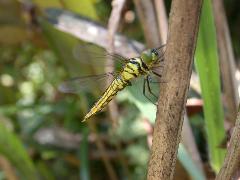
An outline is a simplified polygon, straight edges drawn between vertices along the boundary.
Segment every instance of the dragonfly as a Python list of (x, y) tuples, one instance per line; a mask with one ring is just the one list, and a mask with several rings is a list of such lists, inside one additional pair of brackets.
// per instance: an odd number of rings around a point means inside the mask
[(152, 82), (152, 75), (158, 76), (158, 79), (162, 78), (162, 74), (157, 70), (159, 67), (163, 67), (162, 63), (164, 60), (164, 53), (163, 49), (166, 45), (162, 45), (161, 47), (144, 50), (138, 57), (126, 58), (120, 55), (116, 54), (106, 54), (112, 57), (117, 57), (117, 59), (121, 61), (122, 65), (120, 72), (110, 72), (98, 75), (86, 76), (74, 78), (64, 82), (59, 86), (59, 91), (66, 93), (71, 93), (75, 91), (76, 87), (84, 88), (84, 87), (89, 81), (95, 82), (106, 79), (107, 77), (111, 76), (113, 80), (110, 83), (100, 97), (95, 103), (90, 110), (85, 116), (82, 121), (86, 121), (96, 114), (104, 109), (107, 105), (117, 94), (128, 86), (132, 86), (132, 81), (141, 77), (144, 77), (143, 86), (143, 94), (148, 100), (152, 101), (146, 94), (146, 87), (150, 94), (157, 98), (157, 96), (152, 91), (150, 87), (150, 83)]

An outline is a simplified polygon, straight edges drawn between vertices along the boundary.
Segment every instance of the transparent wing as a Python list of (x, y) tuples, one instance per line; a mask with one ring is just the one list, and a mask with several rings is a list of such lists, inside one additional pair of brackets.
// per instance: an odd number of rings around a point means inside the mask
[(87, 64), (89, 64), (97, 66), (105, 66), (105, 65), (107, 58), (109, 58), (113, 61), (116, 66), (126, 64), (124, 63), (128, 62), (128, 58), (126, 58), (118, 54), (114, 54), (108, 53), (105, 49), (101, 48), (100, 47), (93, 44), (88, 43), (86, 44), (77, 44), (73, 49), (73, 54), (74, 58), (82, 63)]
[(106, 73), (104, 74), (96, 75), (79, 77), (73, 78), (60, 84), (58, 88), (59, 90), (60, 91), (64, 93), (77, 93), (77, 92), (93, 90), (96, 88), (103, 88), (106, 84), (104, 83), (108, 82), (114, 78), (115, 74), (113, 73)]

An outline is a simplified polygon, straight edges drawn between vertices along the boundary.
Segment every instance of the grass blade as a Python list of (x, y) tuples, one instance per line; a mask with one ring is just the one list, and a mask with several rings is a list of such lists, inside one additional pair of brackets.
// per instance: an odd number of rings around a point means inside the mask
[(192, 159), (189, 155), (184, 146), (180, 143), (179, 145), (178, 152), (178, 158), (181, 163), (187, 171), (192, 178), (192, 179), (197, 180), (204, 180), (205, 178), (204, 174), (202, 174), (202, 173), (194, 163)]
[(206, 128), (208, 145), (210, 160), (211, 165), (215, 172), (218, 172), (223, 162), (225, 151), (219, 148), (219, 146), (224, 138), (225, 134), (223, 123), (224, 119), (223, 112), (223, 108), (221, 100), (220, 81), (219, 65), (216, 38), (216, 33), (214, 23), (211, 1), (209, 0), (205, 0), (203, 4), (202, 14), (200, 23), (200, 27), (197, 45), (196, 54), (196, 59), (195, 63), (200, 79), (201, 88), (202, 92), (202, 97), (204, 101), (204, 113)]
[(86, 128), (84, 128), (83, 131), (83, 139), (80, 146), (79, 155), (81, 164), (80, 169), (80, 179), (85, 180), (89, 180), (90, 178), (89, 168), (89, 164), (88, 147), (88, 138), (89, 130)]
[(0, 124), (0, 154), (4, 155), (20, 173), (22, 179), (31, 180), (37, 179), (36, 172), (33, 164), (31, 159), (29, 157), (21, 142), (16, 135), (11, 132), (1, 123)]

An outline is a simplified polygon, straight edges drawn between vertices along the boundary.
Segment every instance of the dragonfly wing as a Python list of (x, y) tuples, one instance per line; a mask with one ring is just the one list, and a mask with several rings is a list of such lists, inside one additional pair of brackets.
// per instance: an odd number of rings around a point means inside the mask
[(64, 93), (77, 93), (83, 91), (88, 91), (93, 89), (100, 88), (104, 87), (105, 83), (114, 78), (116, 74), (112, 73), (107, 73), (103, 74), (97, 75), (78, 77), (70, 79), (69, 80), (64, 82), (58, 87), (59, 91), (63, 92)]
[(115, 62), (113, 63), (118, 63), (122, 65), (129, 61), (128, 60), (128, 59), (122, 56), (117, 54), (109, 53), (104, 49), (92, 44), (88, 43), (89, 44), (77, 44), (73, 49), (73, 56), (82, 63), (87, 64), (95, 65), (97, 66), (101, 66), (105, 65), (106, 59), (109, 58)]

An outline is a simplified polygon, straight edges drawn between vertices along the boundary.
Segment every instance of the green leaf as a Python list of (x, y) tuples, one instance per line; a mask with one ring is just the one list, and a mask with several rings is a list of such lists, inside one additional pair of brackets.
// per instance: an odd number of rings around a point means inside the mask
[[(118, 98), (119, 100), (127, 99), (132, 103), (136, 105), (136, 106), (144, 117), (148, 118), (148, 120), (152, 123), (154, 123), (155, 122), (157, 107), (149, 100), (143, 95), (143, 80), (144, 79), (140, 78), (134, 82), (132, 86), (128, 87), (127, 87), (125, 91), (119, 93)], [(152, 85), (151, 84), (151, 88), (154, 92), (156, 91), (158, 92), (158, 84), (156, 83), (154, 84), (157, 84), (157, 87)], [(155, 100), (157, 99), (153, 99), (153, 101)], [(154, 93), (157, 94), (159, 94), (158, 93)], [(149, 94), (148, 95), (150, 98)], [(120, 96), (120, 99), (119, 98)]]
[(55, 7), (60, 8), (64, 8), (64, 9), (81, 15), (85, 16), (94, 20), (98, 20), (97, 10), (96, 5), (97, 2), (94, 0), (80, 0), (82, 1), (76, 0), (56, 0), (46, 1), (38, 0), (34, 0), (34, 1), (40, 9), (41, 10), (43, 10), (47, 8), (51, 8)]
[(6, 157), (19, 172), (21, 176), (22, 179), (27, 179), (32, 180), (37, 179), (36, 173), (32, 160), (31, 160), (22, 144), (22, 143), (15, 134), (11, 132), (1, 123), (0, 124), (0, 153)]
[(95, 7), (95, 2), (92, 0), (80, 0), (82, 1), (76, 0), (63, 0), (64, 4), (66, 9), (71, 11), (82, 15), (90, 18), (94, 20), (97, 20), (98, 18)]
[(187, 171), (192, 178), (192, 179), (197, 180), (204, 180), (205, 178), (204, 174), (202, 174), (194, 163), (192, 159), (189, 155), (188, 153), (182, 144), (179, 144), (178, 153), (178, 158), (181, 163)]
[(126, 107), (128, 110), (128, 112), (124, 113), (123, 117), (122, 115), (119, 121), (119, 125), (117, 129), (114, 131), (119, 138), (124, 142), (125, 141), (129, 141), (134, 140), (142, 136), (142, 137), (147, 135), (146, 128), (143, 119), (139, 115), (139, 111), (136, 107), (131, 104), (127, 105), (126, 103)]
[(219, 65), (217, 47), (216, 37), (216, 33), (212, 9), (212, 5), (210, 0), (205, 0), (203, 4), (202, 14), (200, 23), (200, 27), (197, 45), (196, 54), (196, 63), (195, 63), (200, 79), (201, 88), (202, 92), (202, 96), (204, 101), (204, 113), (206, 128), (210, 160), (211, 165), (215, 172), (219, 171), (224, 159), (225, 151), (219, 148), (219, 146), (224, 138), (225, 134), (223, 123), (224, 119), (223, 112), (223, 108), (221, 100), (220, 82)]
[(80, 168), (80, 177), (81, 177), (80, 179), (84, 180), (88, 180), (90, 179), (89, 164), (88, 147), (88, 140), (89, 130), (87, 127), (83, 129), (83, 137), (82, 141), (80, 145), (80, 149), (79, 153), (81, 165)]

